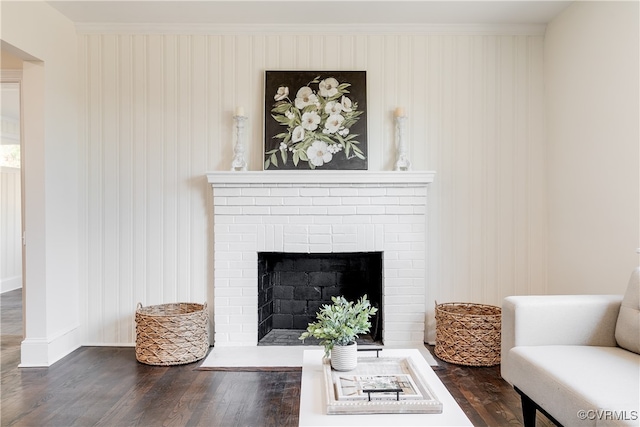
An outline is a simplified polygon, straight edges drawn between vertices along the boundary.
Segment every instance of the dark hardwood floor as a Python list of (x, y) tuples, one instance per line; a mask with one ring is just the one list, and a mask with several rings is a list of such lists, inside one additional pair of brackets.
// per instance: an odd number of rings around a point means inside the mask
[[(301, 372), (241, 372), (196, 370), (198, 363), (169, 367), (148, 366), (137, 362), (133, 347), (82, 347), (49, 368), (18, 368), (22, 326), (21, 290), (3, 293), (0, 298), (1, 326), (1, 426), (150, 426), (257, 426), (297, 426)], [(436, 372), (475, 426), (522, 426), (522, 417), (519, 396), (500, 376), (499, 366), (484, 368), (465, 367), (442, 362)], [(539, 414), (537, 426), (553, 426), (545, 417)]]

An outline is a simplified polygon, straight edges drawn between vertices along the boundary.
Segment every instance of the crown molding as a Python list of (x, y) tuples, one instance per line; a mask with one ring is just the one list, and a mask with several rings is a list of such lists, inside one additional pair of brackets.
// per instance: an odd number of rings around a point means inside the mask
[(539, 36), (544, 35), (546, 28), (544, 24), (386, 24), (353, 24), (349, 25), (337, 24), (310, 25), (282, 24), (173, 24), (125, 23), (80, 23), (75, 25), (79, 34), (144, 34), (223, 35), (394, 35), (485, 35), (490, 36), (513, 35), (524, 35)]

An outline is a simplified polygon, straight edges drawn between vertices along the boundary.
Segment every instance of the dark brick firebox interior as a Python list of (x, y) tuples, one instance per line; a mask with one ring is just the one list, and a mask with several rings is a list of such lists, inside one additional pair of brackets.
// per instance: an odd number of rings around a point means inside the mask
[(309, 254), (305, 253), (283, 253), (263, 252), (258, 254), (258, 341), (262, 340), (271, 330), (304, 330), (310, 322), (315, 321), (317, 311), (324, 304), (330, 304), (332, 296), (344, 295), (346, 299), (354, 301), (366, 293), (373, 306), (380, 308), (378, 314), (372, 317), (371, 339), (381, 341), (382, 331), (382, 252), (334, 253)]

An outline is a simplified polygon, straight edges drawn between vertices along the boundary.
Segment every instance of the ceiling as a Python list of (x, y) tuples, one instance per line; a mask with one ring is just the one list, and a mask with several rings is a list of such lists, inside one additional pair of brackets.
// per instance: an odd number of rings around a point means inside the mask
[(309, 0), (217, 0), (185, 1), (165, 0), (121, 1), (117, 0), (99, 1), (88, 0), (64, 1), (55, 0), (47, 2), (75, 23), (130, 24), (290, 24), (303, 25), (307, 23), (315, 25), (322, 24), (518, 24), (546, 24), (566, 8), (572, 2), (557, 0), (537, 1), (515, 0), (491, 1), (475, 0), (471, 1), (379, 0), (329, 0), (325, 1)]

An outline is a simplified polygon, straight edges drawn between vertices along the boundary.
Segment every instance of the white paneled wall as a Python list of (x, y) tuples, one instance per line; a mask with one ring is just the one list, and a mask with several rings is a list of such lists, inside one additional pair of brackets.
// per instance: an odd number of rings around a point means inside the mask
[[(368, 32), (353, 34), (288, 34), (272, 31), (263, 33), (180, 34), (93, 32), (80, 35), (80, 56), (84, 109), (81, 138), (85, 157), (87, 227), (84, 233), (86, 256), (86, 344), (132, 343), (135, 339), (133, 316), (136, 303), (151, 304), (179, 301), (203, 301), (209, 299), (212, 282), (212, 200), (204, 172), (229, 169), (232, 156), (232, 113), (241, 104), (249, 116), (248, 155), (251, 170), (262, 169), (263, 74), (265, 69), (328, 70), (332, 69), (367, 70), (370, 170), (391, 170), (394, 163), (393, 109), (402, 105), (408, 114), (407, 133), (414, 170), (437, 170), (436, 180), (430, 187), (428, 220), (427, 305), (432, 311), (434, 302), (465, 301), (500, 304), (502, 296), (546, 291), (545, 139), (543, 97), (543, 38), (542, 34), (494, 35), (489, 32), (451, 34)], [(433, 320), (427, 324), (432, 337)]]
[(0, 293), (16, 289), (22, 287), (22, 248), (21, 225), (21, 173), (20, 168), (0, 167)]

